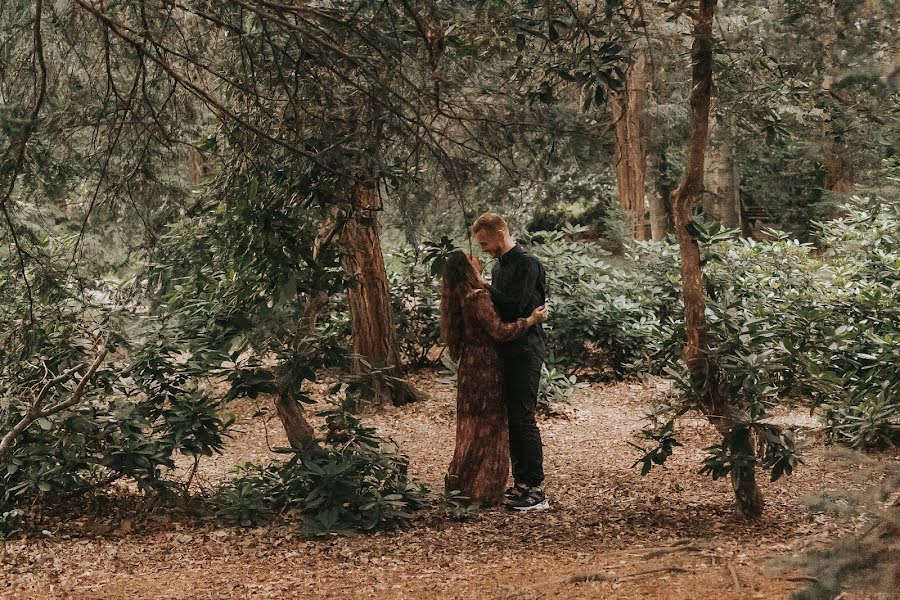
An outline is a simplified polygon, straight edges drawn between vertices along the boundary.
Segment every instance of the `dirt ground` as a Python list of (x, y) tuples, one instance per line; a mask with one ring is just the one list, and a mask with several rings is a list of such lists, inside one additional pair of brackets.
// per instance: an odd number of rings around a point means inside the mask
[[(802, 499), (827, 490), (857, 490), (873, 483), (865, 470), (841, 451), (825, 449), (815, 421), (799, 409), (780, 418), (809, 429), (810, 447), (796, 473), (775, 483), (762, 482), (766, 511), (759, 522), (746, 522), (735, 514), (729, 480), (714, 481), (697, 473), (705, 448), (716, 441), (714, 432), (704, 420), (687, 416), (678, 425), (678, 439), (684, 443), (664, 467), (643, 478), (632, 465), (637, 453), (625, 443), (632, 439), (653, 391), (636, 384), (592, 385), (576, 393), (566, 414), (541, 421), (550, 510), (524, 515), (491, 508), (467, 523), (446, 520), (438, 508), (423, 511), (403, 530), (319, 539), (305, 539), (293, 524), (248, 529), (228, 527), (210, 520), (168, 514), (142, 506), (109, 509), (103, 517), (77, 516), (37, 536), (0, 545), (0, 598), (481, 598), (617, 598), (702, 599), (785, 598), (808, 583), (804, 572), (786, 561), (806, 549), (820, 547), (865, 525), (866, 515), (811, 514)], [(439, 491), (453, 448), (455, 407), (453, 389), (428, 372), (415, 376), (417, 386), (431, 396), (427, 402), (389, 409), (365, 419), (409, 455), (414, 476)], [(224, 478), (235, 464), (246, 461), (265, 462), (273, 457), (268, 448), (287, 444), (277, 420), (270, 420), (271, 409), (246, 399), (234, 405), (239, 423), (224, 455), (201, 462), (195, 483), (201, 490)], [(869, 463), (897, 463), (897, 452), (870, 457)], [(844, 599), (872, 596), (847, 594)]]

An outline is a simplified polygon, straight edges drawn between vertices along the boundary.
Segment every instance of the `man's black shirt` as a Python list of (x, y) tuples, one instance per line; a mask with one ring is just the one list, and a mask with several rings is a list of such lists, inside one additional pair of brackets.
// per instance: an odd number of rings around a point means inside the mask
[[(493, 302), (503, 322), (513, 322), (520, 318), (526, 318), (538, 307), (546, 302), (546, 292), (545, 271), (538, 259), (528, 252), (518, 243), (513, 248), (502, 255), (493, 268), (492, 273), (492, 283), (488, 287)], [(518, 346), (526, 345), (535, 347), (543, 356), (543, 331), (540, 324), (530, 328), (524, 338), (503, 345)]]

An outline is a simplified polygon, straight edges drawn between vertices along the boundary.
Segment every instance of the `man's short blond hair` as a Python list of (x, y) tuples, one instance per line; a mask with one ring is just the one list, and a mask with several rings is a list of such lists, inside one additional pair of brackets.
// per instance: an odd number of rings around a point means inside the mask
[(471, 228), (473, 233), (477, 234), (480, 231), (484, 230), (496, 234), (507, 229), (507, 224), (505, 220), (497, 214), (493, 213), (484, 213), (476, 219)]

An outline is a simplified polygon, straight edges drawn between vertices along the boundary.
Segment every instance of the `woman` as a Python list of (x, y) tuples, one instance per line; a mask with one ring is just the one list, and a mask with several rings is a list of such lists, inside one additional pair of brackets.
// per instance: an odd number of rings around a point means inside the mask
[(457, 425), (455, 452), (448, 470), (446, 482), (447, 490), (458, 490), (472, 501), (487, 505), (496, 504), (502, 499), (509, 472), (509, 450), (507, 417), (503, 394), (501, 365), (497, 343), (512, 340), (524, 334), (530, 326), (546, 321), (547, 307), (537, 308), (527, 319), (522, 318), (512, 323), (501, 322), (484, 285), (463, 251), (456, 250), (449, 254), (443, 279), (443, 293), (441, 305), (441, 326), (443, 336), (451, 357), (458, 362)]

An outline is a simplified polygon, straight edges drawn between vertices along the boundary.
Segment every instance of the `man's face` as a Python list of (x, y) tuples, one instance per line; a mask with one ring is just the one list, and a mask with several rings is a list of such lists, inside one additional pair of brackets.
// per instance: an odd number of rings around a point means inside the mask
[(502, 253), (502, 246), (503, 232), (493, 232), (483, 229), (475, 233), (475, 237), (479, 244), (482, 251), (493, 258), (499, 258)]

